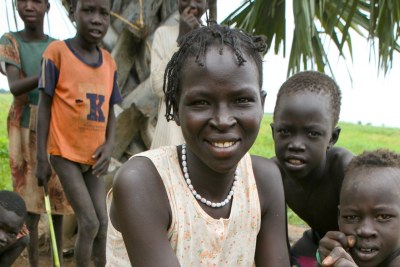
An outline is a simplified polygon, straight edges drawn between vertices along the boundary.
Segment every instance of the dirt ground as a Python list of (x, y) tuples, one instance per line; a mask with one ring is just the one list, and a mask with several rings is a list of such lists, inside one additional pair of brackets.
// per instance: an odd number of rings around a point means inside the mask
[[(47, 244), (41, 244), (40, 251), (40, 257), (39, 262), (41, 267), (50, 267), (52, 262), (51, 261), (49, 248)], [(302, 235), (302, 233), (308, 228), (304, 227), (292, 225), (289, 225), (289, 235), (290, 243), (292, 243), (299, 239)], [(13, 267), (28, 267), (29, 265), (27, 252), (26, 249), (12, 266)], [(73, 255), (68, 255), (70, 256), (65, 256), (63, 262), (63, 267), (75, 267), (74, 259)], [(95, 265), (91, 265), (91, 267), (94, 266)]]

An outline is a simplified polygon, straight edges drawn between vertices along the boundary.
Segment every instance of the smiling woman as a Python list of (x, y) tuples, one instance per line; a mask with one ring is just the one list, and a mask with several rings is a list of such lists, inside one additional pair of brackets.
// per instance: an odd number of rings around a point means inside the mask
[[(281, 177), (277, 168), (271, 160), (248, 155), (248, 151), (257, 137), (263, 115), (262, 105), (263, 97), (261, 93), (262, 77), (253, 73), (262, 73), (261, 52), (265, 44), (262, 39), (248, 35), (243, 32), (214, 24), (191, 31), (182, 38), (180, 47), (169, 62), (166, 69), (166, 84), (164, 88), (167, 106), (167, 118), (175, 120), (181, 127), (186, 144), (179, 146), (166, 146), (135, 155), (120, 168), (111, 191), (108, 196), (108, 205), (110, 220), (108, 234), (108, 258), (110, 267), (123, 260), (125, 265), (146, 266), (252, 266), (289, 266), (289, 260), (286, 241), (284, 200)], [(113, 252), (118, 250), (119, 257)]]

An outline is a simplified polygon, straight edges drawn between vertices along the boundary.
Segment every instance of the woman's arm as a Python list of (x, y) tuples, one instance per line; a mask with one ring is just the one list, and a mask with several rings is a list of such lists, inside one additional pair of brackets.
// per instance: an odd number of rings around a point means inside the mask
[(111, 222), (115, 228), (121, 232), (131, 263), (135, 266), (156, 267), (160, 266), (173, 267), (180, 266), (178, 260), (173, 251), (168, 239), (167, 233), (171, 222), (171, 211), (166, 191), (160, 176), (152, 163), (149, 159), (142, 157), (136, 157), (126, 162), (121, 168), (116, 175), (113, 187), (113, 199), (110, 212)]
[(285, 204), (283, 186), (281, 176), (279, 170), (272, 161), (264, 158), (252, 156), (253, 165), (253, 169), (256, 179), (257, 185), (261, 208), (261, 227), (257, 239), (255, 260), (257, 266), (290, 266), (289, 254), (287, 241), (286, 224)]

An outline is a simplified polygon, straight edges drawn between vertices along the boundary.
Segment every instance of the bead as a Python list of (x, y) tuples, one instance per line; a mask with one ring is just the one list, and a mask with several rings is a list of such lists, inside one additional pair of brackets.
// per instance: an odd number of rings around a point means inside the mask
[(188, 187), (191, 191), (194, 197), (202, 203), (210, 207), (215, 208), (219, 208), (224, 206), (228, 204), (232, 198), (237, 185), (238, 185), (237, 178), (238, 180), (238, 170), (235, 170), (235, 172), (232, 185), (228, 195), (224, 201), (218, 203), (212, 202), (206, 199), (199, 194), (197, 192), (194, 188), (191, 182), (188, 171), (188, 165), (186, 159), (187, 159), (186, 152), (186, 145), (182, 144), (181, 156), (182, 162), (181, 161), (182, 167), (183, 175), (188, 186)]

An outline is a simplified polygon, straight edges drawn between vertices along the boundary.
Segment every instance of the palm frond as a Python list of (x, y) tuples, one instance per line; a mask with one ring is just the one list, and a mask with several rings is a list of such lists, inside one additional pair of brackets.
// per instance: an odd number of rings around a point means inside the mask
[[(386, 73), (392, 67), (394, 52), (400, 52), (400, 0), (293, 0), (294, 28), (287, 75), (316, 66), (319, 71), (331, 71), (323, 40), (327, 37), (332, 41), (341, 56), (345, 58), (347, 52), (352, 60), (353, 52), (351, 35), (355, 33), (365, 38), (371, 42), (371, 47), (375, 47), (374, 43), (378, 41), (378, 67)], [(283, 43), (285, 57), (286, 43), (286, 21), (285, 12), (286, 0), (246, 0), (238, 9), (231, 13), (223, 23), (233, 22), (236, 26), (254, 34), (264, 34), (267, 38), (267, 48), (270, 49), (274, 40), (274, 51), (276, 55)]]

